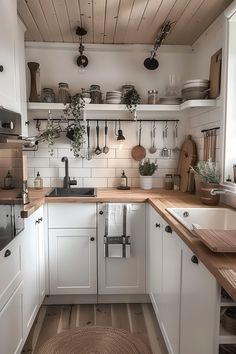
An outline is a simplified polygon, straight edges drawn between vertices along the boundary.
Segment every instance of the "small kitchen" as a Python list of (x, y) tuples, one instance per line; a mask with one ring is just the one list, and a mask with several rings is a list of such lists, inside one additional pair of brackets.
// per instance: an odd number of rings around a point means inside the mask
[(27, 353), (102, 353), (215, 354), (236, 353), (236, 213), (235, 102), (236, 44), (236, 2), (231, 0), (213, 1), (90, 0), (1, 0), (0, 24), (0, 188), (1, 211), (0, 238), (0, 354)]

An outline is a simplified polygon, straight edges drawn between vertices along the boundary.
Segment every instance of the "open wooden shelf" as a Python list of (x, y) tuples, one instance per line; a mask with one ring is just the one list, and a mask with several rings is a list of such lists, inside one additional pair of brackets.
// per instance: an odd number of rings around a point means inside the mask
[(234, 335), (230, 334), (227, 330), (226, 331), (222, 325), (220, 325), (220, 331), (219, 340), (219, 344), (236, 344), (236, 335)]
[[(216, 100), (212, 99), (210, 100), (190, 100), (183, 103), (179, 105), (166, 105), (158, 104), (154, 105), (146, 104), (142, 104), (137, 106), (137, 112), (159, 112), (163, 111), (170, 112), (176, 112), (181, 111), (192, 108), (199, 108), (216, 107)], [(105, 112), (105, 111), (109, 112), (114, 111), (112, 112), (119, 111), (128, 112), (126, 106), (122, 104), (86, 104), (85, 107), (86, 111), (91, 112)], [(28, 110), (49, 110), (53, 111), (58, 110), (63, 110), (67, 107), (62, 103), (52, 103), (32, 102), (28, 102)]]

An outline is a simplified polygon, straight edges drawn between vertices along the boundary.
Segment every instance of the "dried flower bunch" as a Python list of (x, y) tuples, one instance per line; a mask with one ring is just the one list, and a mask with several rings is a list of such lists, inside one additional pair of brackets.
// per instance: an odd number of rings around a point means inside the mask
[(157, 162), (157, 160), (153, 161), (155, 162), (150, 162), (150, 158), (142, 160), (139, 164), (139, 172), (141, 176), (152, 176), (154, 174), (158, 167)]
[(220, 184), (221, 174), (220, 169), (218, 168), (216, 163), (211, 161), (201, 161), (194, 167), (192, 167), (193, 171), (202, 177), (203, 181), (203, 182), (208, 183)]

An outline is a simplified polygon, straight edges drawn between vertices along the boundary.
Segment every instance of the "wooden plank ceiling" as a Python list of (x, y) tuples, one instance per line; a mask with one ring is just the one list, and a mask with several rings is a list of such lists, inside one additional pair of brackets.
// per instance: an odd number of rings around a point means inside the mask
[(171, 31), (164, 44), (172, 44), (191, 45), (207, 28), (216, 18), (234, 0), (18, 0), (18, 12), (20, 17), (23, 21), (27, 28), (25, 40), (32, 41), (59, 42), (78, 42), (78, 37), (75, 33), (76, 26), (83, 26), (88, 32), (84, 39), (85, 43), (100, 43), (123, 44), (135, 43), (146, 44), (152, 44), (160, 27), (165, 21), (169, 20), (174, 23)]

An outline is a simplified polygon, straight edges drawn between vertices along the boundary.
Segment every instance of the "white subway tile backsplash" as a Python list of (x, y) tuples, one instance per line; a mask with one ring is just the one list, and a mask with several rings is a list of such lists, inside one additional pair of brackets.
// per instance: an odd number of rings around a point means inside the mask
[(37, 168), (42, 167), (47, 167), (48, 169), (49, 165), (49, 160), (51, 163), (51, 159), (47, 158), (39, 158), (35, 157), (31, 157), (29, 158), (28, 159), (28, 167), (33, 167)]
[[(128, 178), (138, 177), (139, 175), (138, 169), (134, 168), (127, 168), (123, 170), (126, 172), (125, 173)], [(116, 169), (116, 177), (121, 177), (121, 176), (123, 169), (118, 168), (120, 169)]]
[[(49, 148), (41, 148), (37, 151), (35, 151), (34, 156), (38, 158), (39, 157), (51, 158), (50, 152), (51, 154), (51, 149)], [(58, 154), (58, 150), (57, 148), (53, 148), (53, 157), (56, 158), (57, 158)]]
[(107, 187), (107, 178), (97, 178), (93, 177), (95, 178), (88, 178), (84, 179), (83, 184), (84, 187)]
[(125, 168), (132, 167), (132, 161), (129, 159), (109, 159), (108, 162), (108, 167), (112, 167), (117, 168), (115, 167)]
[(107, 166), (107, 161), (110, 161), (104, 158), (100, 158), (102, 159), (94, 159), (88, 160), (84, 159), (83, 162), (83, 167), (92, 168), (106, 168)]
[[(69, 175), (71, 178), (76, 177), (74, 178), (87, 177), (91, 177), (91, 170), (89, 168), (75, 167), (69, 167)], [(65, 175), (65, 168), (59, 168), (59, 177), (64, 177)]]
[(72, 152), (70, 148), (58, 148), (58, 158), (63, 158), (61, 157), (67, 156), (69, 158), (74, 158), (74, 155), (73, 150)]
[(117, 149), (116, 152), (116, 158), (117, 158), (121, 159), (119, 158), (131, 159), (132, 158), (131, 153), (131, 149)]
[(113, 178), (108, 178), (108, 183), (107, 187), (115, 188), (119, 186), (120, 184), (120, 178), (115, 178), (115, 177)]
[(92, 177), (115, 177), (115, 169), (109, 168), (92, 168)]
[[(50, 178), (43, 178), (43, 187), (47, 187), (45, 188), (51, 187)], [(28, 187), (29, 187), (33, 188), (34, 186), (34, 178), (28, 178)]]
[(116, 156), (116, 152), (115, 154), (116, 150), (114, 149), (109, 149), (109, 152), (106, 154), (103, 153), (99, 155), (97, 155), (93, 152), (92, 158), (95, 159), (102, 159), (107, 158), (105, 159), (115, 158)]

